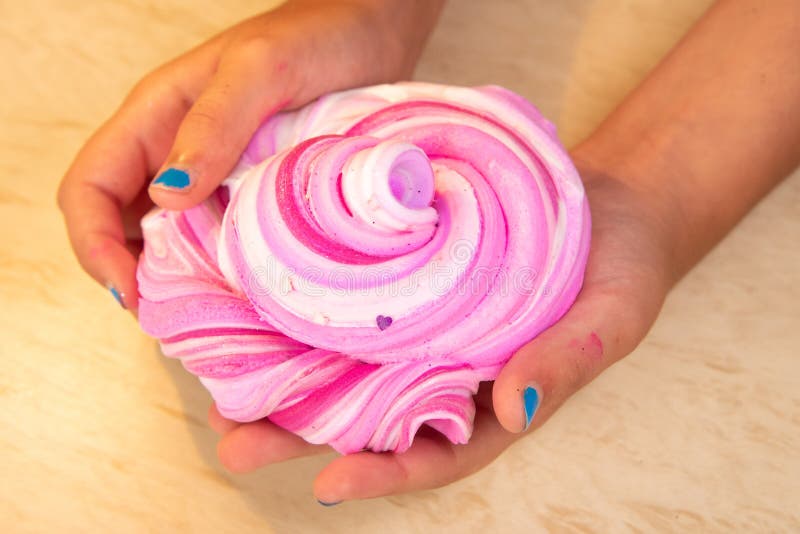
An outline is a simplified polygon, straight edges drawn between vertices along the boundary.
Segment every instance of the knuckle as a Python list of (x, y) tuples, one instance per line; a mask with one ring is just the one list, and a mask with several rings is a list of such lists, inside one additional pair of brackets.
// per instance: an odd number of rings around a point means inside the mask
[(199, 131), (213, 130), (219, 127), (221, 122), (219, 106), (205, 101), (199, 101), (186, 116), (184, 119), (184, 127), (188, 128), (196, 133)]
[(175, 87), (170, 83), (170, 78), (162, 66), (147, 74), (136, 83), (130, 91), (124, 102), (132, 107), (136, 107), (140, 105), (147, 105), (153, 101), (157, 101), (174, 96)]
[(583, 359), (572, 359), (571, 365), (564, 366), (560, 382), (562, 387), (567, 392), (573, 392), (579, 390), (590, 380), (592, 375), (589, 364)]
[(274, 56), (276, 47), (275, 39), (262, 35), (257, 35), (240, 39), (231, 44), (226, 56), (235, 61), (250, 65), (262, 65), (268, 62), (270, 58)]
[(609, 326), (606, 342), (612, 350), (609, 351), (612, 362), (617, 361), (632, 351), (645, 336), (655, 318), (655, 314), (649, 305), (637, 301), (633, 305), (629, 299), (622, 302), (617, 300), (617, 304), (614, 309), (618, 310), (615, 319)]
[(192, 140), (203, 144), (209, 144), (213, 139), (213, 144), (218, 147), (227, 146), (225, 112), (225, 104), (216, 98), (206, 97), (197, 101), (185, 117), (180, 129), (186, 132), (190, 132)]
[(618, 286), (594, 294), (596, 304), (595, 309), (600, 310), (598, 316), (603, 318), (597, 329), (603, 333), (601, 341), (605, 356), (608, 360), (608, 364), (616, 362), (632, 351), (644, 337), (655, 319), (662, 302), (643, 298), (641, 288), (646, 286), (639, 284), (635, 284), (631, 287), (624, 287)]
[(129, 93), (128, 98), (129, 101), (137, 101), (148, 97), (159, 85), (159, 77), (156, 70), (147, 74), (135, 84)]

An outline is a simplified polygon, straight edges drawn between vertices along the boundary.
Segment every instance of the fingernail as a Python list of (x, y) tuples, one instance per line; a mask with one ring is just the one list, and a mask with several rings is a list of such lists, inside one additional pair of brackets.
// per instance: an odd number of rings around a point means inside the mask
[(181, 190), (187, 188), (190, 184), (190, 178), (188, 173), (183, 170), (170, 167), (161, 173), (152, 183), (152, 185), (157, 185), (165, 188)]
[(126, 309), (126, 306), (124, 302), (124, 293), (119, 292), (113, 285), (109, 283), (107, 287), (110, 292), (119, 305), (124, 309)]
[(525, 388), (523, 395), (525, 415), (526, 421), (524, 430), (528, 429), (539, 405), (541, 400), (541, 396), (538, 389), (532, 386), (529, 386)]
[(325, 502), (321, 500), (318, 499), (318, 503), (323, 506), (327, 507), (331, 507), (339, 504), (343, 501), (329, 502)]

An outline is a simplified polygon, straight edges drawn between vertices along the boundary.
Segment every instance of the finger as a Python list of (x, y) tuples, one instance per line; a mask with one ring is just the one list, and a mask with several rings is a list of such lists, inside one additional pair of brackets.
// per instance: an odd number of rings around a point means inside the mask
[(81, 265), (96, 281), (107, 286), (123, 307), (136, 308), (137, 298), (135, 275), (136, 259), (126, 247), (126, 237), (121, 213), (122, 207), (132, 201), (143, 184), (148, 166), (147, 155), (138, 137), (129, 137), (128, 131), (117, 121), (112, 120), (98, 131), (89, 141), (81, 151), (62, 182), (58, 196), (59, 205), (63, 213), (72, 246)]
[(239, 427), (240, 423), (226, 418), (222, 416), (217, 408), (216, 403), (212, 402), (208, 411), (208, 418), (209, 426), (217, 433), (221, 435), (226, 434)]
[[(108, 287), (124, 307), (135, 309), (138, 298), (135, 278), (136, 258), (127, 247), (125, 226), (122, 216), (122, 208), (136, 202), (149, 174), (153, 172), (166, 153), (173, 133), (188, 106), (178, 92), (167, 89), (154, 98), (130, 101), (92, 136), (79, 153), (62, 181), (58, 194), (58, 202), (63, 214), (72, 246), (81, 265), (95, 280)], [(149, 105), (148, 113), (137, 113), (137, 110)]]
[(239, 425), (221, 438), (217, 448), (218, 456), (223, 465), (230, 471), (240, 473), (252, 471), (263, 466), (299, 457), (326, 453), (332, 450), (327, 446), (310, 444), (298, 436), (279, 427), (266, 419)]
[(164, 164), (150, 186), (150, 196), (156, 204), (168, 209), (186, 209), (204, 200), (232, 170), (258, 126), (285, 103), (284, 91), (288, 84), (283, 65), (277, 63), (266, 40), (255, 40), (234, 47), (224, 54), (215, 76), (191, 108), (179, 127), (175, 141)]
[(491, 411), (483, 408), (477, 408), (474, 431), (469, 443), (465, 445), (454, 445), (437, 432), (424, 426), (417, 435), (412, 446), (403, 454), (362, 452), (337, 458), (321, 471), (314, 482), (314, 494), (322, 504), (331, 505), (345, 500), (362, 499), (442, 486), (464, 477), (484, 467), (518, 437), (506, 431), (499, 424)]
[(126, 221), (121, 220), (123, 208), (136, 202), (147, 180), (164, 160), (183, 116), (211, 75), (211, 67), (220, 45), (213, 42), (185, 55), (147, 77), (134, 88), (118, 111), (93, 135), (80, 151), (62, 181), (58, 193), (58, 203), (63, 213), (72, 246), (81, 265), (94, 279), (110, 288), (122, 305), (134, 310), (138, 300), (135, 278), (136, 257), (129, 249), (126, 240)]
[(527, 428), (539, 426), (573, 393), (585, 385), (605, 369), (633, 350), (645, 334), (657, 311), (649, 312), (632, 308), (630, 302), (636, 302), (635, 298), (629, 299), (620, 294), (585, 289), (568, 313), (557, 323), (514, 354), (498, 376), (493, 389), (493, 402), (496, 415), (503, 427), (512, 432), (521, 432)]

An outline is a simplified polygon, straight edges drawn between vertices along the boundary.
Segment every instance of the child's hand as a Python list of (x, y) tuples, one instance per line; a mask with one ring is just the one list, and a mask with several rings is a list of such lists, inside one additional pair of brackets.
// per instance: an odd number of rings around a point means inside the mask
[[(526, 387), (533, 386), (537, 392), (530, 428), (537, 427), (553, 414), (567, 398), (612, 364), (632, 351), (649, 329), (673, 280), (668, 253), (666, 217), (660, 216), (669, 211), (665, 195), (632, 188), (617, 180), (581, 169), (592, 209), (593, 230), (592, 243), (583, 289), (573, 307), (559, 322), (516, 353), (505, 367), (494, 384), (484, 383), (475, 399), (477, 407), (474, 432), (467, 445), (454, 445), (434, 431), (421, 430), (409, 450), (402, 454), (363, 452), (336, 458), (318, 475), (314, 485), (315, 496), (323, 502), (367, 498), (441, 486), (467, 476), (491, 462), (509, 445), (524, 434), (526, 419), (523, 400)], [(330, 451), (329, 447), (312, 445), (265, 420), (241, 425), (223, 419), (213, 406), (209, 415), (210, 425), (223, 435), (218, 449), (221, 460), (231, 471), (249, 471), (268, 464), (304, 455)]]
[(58, 198), (75, 252), (83, 268), (100, 283), (109, 286), (127, 308), (135, 309), (138, 297), (135, 278), (139, 219), (154, 203), (169, 209), (186, 209), (204, 200), (232, 169), (257, 126), (275, 110), (299, 107), (326, 92), (409, 77), (427, 36), (433, 26), (442, 2), (395, 0), (292, 0), (279, 8), (239, 24), (147, 75), (133, 90), (117, 112), (85, 144), (61, 183)]

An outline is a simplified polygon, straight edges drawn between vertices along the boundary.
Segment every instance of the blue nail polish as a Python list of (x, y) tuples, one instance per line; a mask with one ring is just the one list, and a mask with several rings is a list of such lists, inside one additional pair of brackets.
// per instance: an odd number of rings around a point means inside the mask
[(531, 422), (540, 402), (539, 392), (534, 387), (528, 386), (524, 391), (524, 403), (526, 422), (525, 429), (529, 428)]
[(109, 285), (108, 288), (114, 298), (123, 309), (127, 308), (126, 307), (123, 298), (122, 294), (112, 285)]
[(188, 173), (182, 170), (174, 168), (168, 168), (157, 177), (153, 182), (154, 185), (159, 185), (175, 189), (184, 189), (190, 185), (190, 181)]
[(318, 503), (323, 506), (328, 507), (334, 506), (339, 504), (343, 501), (338, 501), (330, 503), (319, 500), (318, 499)]

